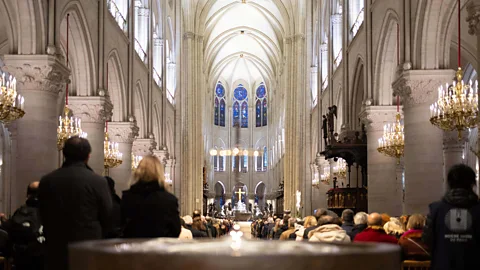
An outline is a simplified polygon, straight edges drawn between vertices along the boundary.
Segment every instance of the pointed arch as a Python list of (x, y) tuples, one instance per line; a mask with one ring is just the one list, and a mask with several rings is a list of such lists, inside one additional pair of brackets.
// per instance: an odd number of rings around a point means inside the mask
[(394, 10), (388, 9), (384, 17), (380, 34), (380, 38), (377, 49), (375, 65), (373, 94), (371, 95), (376, 105), (392, 105), (392, 84), (395, 78), (395, 73), (397, 65), (398, 65), (397, 60), (397, 30), (399, 20), (398, 15)]
[(153, 133), (155, 138), (161, 138), (161, 124), (159, 111), (157, 102), (154, 102), (153, 107)]
[(60, 45), (65, 52), (66, 50), (66, 33), (67, 29), (66, 20), (67, 14), (70, 14), (69, 45), (69, 59), (71, 63), (73, 81), (71, 95), (74, 96), (92, 96), (96, 95), (96, 89), (97, 81), (96, 70), (94, 61), (95, 57), (93, 50), (91, 35), (87, 24), (86, 17), (81, 4), (78, 0), (68, 2), (61, 15), (62, 20), (60, 24)]
[(356, 128), (356, 124), (359, 122), (356, 119), (361, 110), (362, 105), (365, 98), (366, 97), (365, 76), (363, 60), (359, 58), (357, 62), (353, 79), (352, 90), (353, 88), (352, 95), (348, 103), (352, 105), (348, 107), (352, 110), (347, 114), (351, 116), (348, 122), (352, 125), (352, 128)]
[(145, 104), (146, 104), (143, 92), (143, 88), (140, 80), (138, 80), (136, 84), (134, 98), (133, 106), (134, 108), (134, 114), (136, 118), (138, 127), (139, 127), (139, 138), (146, 138), (147, 128), (146, 109)]
[(107, 90), (113, 105), (113, 110), (112, 121), (125, 121), (127, 116), (127, 109), (126, 92), (125, 81), (123, 73), (123, 69), (118, 55), (118, 51), (115, 49), (109, 53), (107, 60), (108, 70), (108, 88)]

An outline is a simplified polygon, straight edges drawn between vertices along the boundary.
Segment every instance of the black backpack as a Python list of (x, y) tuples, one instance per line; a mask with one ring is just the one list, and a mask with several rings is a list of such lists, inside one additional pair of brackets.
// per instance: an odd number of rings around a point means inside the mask
[(38, 208), (24, 205), (16, 211), (9, 221), (9, 234), (13, 243), (18, 244), (25, 244), (29, 243), (33, 241), (37, 241), (37, 238), (42, 235), (40, 231), (41, 227), (41, 223), (40, 216)]

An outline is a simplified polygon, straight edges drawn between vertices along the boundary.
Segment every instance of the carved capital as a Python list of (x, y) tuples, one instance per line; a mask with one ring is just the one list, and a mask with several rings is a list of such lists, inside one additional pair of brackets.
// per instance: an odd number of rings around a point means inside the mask
[(460, 139), (457, 131), (444, 131), (443, 134), (443, 138), (444, 150), (451, 148), (451, 147), (455, 147), (463, 149), (465, 147), (465, 143), (468, 142), (468, 131), (466, 131), (462, 132)]
[(82, 122), (89, 123), (103, 123), (111, 118), (113, 106), (111, 102), (108, 97), (93, 96), (91, 97), (80, 97), (74, 96), (69, 98), (70, 101), (69, 106), (75, 116), (81, 118)]
[[(385, 124), (390, 123), (394, 123), (396, 119), (395, 118), (397, 113), (396, 106), (365, 106), (365, 108), (360, 112), (359, 117), (362, 123), (366, 125), (367, 131), (371, 132), (378, 131), (382, 131)], [(400, 111), (401, 115), (403, 113)]]
[(468, 15), (466, 19), (468, 23), (469, 27), (469, 34), (474, 35), (480, 35), (480, 2), (478, 1), (470, 1), (467, 5), (467, 9)]
[(109, 137), (115, 142), (132, 144), (135, 139), (138, 135), (139, 133), (139, 129), (135, 122), (111, 122), (109, 123), (108, 124), (108, 129)]
[(404, 102), (403, 103), (405, 108), (415, 107), (416, 106), (426, 104), (430, 105), (436, 101), (438, 97), (437, 94), (438, 94), (437, 90), (440, 86), (453, 81), (455, 73), (455, 70), (405, 70), (400, 76), (392, 85), (394, 90), (394, 94), (402, 96)]
[(5, 65), (2, 70), (11, 74), (17, 79), (17, 87), (19, 92), (31, 90), (39, 90), (48, 92), (56, 95), (64, 89), (69, 79), (70, 71), (64, 64), (60, 58), (50, 55), (5, 55), (1, 58)]
[(135, 155), (141, 156), (152, 155), (154, 150), (155, 149), (157, 144), (153, 138), (143, 139), (138, 139), (138, 138), (133, 142), (132, 151)]
[(167, 150), (153, 150), (153, 155), (157, 157), (160, 161), (162, 164), (166, 164), (167, 160), (169, 155)]

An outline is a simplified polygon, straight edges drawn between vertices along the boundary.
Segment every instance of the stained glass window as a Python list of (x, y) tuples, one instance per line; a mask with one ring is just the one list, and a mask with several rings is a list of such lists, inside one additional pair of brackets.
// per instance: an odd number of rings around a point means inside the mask
[(215, 90), (214, 111), (214, 125), (225, 127), (225, 109), (226, 105), (225, 100), (225, 89), (221, 82), (218, 82)]
[(238, 102), (236, 101), (233, 106), (233, 124), (234, 128), (239, 122), (240, 116), (240, 107)]
[(259, 87), (257, 88), (256, 93), (256, 116), (256, 127), (262, 127), (267, 125), (267, 117), (268, 119), (267, 110), (267, 98), (266, 89), (264, 83), (261, 83)]
[(261, 121), (262, 113), (262, 106), (260, 100), (257, 99), (256, 104), (256, 127), (260, 127), (262, 123)]
[(214, 123), (215, 125), (219, 125), (219, 102), (217, 97), (215, 98), (214, 107)]
[(267, 148), (265, 145), (263, 153), (263, 171), (267, 171), (266, 170), (268, 166), (268, 155)]
[(238, 124), (239, 124), (241, 128), (248, 128), (248, 93), (245, 87), (241, 84), (239, 84), (235, 89), (233, 95), (233, 121), (232, 126), (234, 127)]

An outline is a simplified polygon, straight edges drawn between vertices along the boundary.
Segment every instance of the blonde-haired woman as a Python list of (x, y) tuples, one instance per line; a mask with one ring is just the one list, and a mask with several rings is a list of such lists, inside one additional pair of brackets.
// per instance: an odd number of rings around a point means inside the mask
[(150, 155), (144, 157), (133, 174), (130, 189), (123, 192), (122, 207), (122, 218), (125, 224), (124, 237), (129, 238), (178, 237), (181, 230), (181, 225), (179, 215), (177, 198), (165, 190), (164, 167), (156, 157)]

